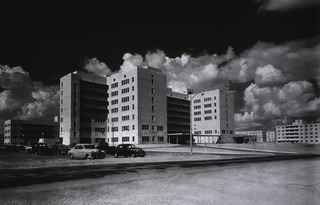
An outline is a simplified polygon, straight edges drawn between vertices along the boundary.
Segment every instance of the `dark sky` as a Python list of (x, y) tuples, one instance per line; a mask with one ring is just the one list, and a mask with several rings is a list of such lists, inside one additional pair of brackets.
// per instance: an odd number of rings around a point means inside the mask
[(252, 46), (258, 41), (280, 43), (285, 41), (312, 37), (319, 32), (319, 15), (317, 7), (310, 7), (287, 12), (278, 12), (260, 11), (261, 4), (254, 0), (227, 0), (206, 1), (202, 0), (172, 1), (159, 0), (153, 1), (131, 1), (127, 0), (109, 1), (96, 0), (86, 1), (5, 1), (1, 3), (0, 22), (1, 27), (0, 42), (1, 49), (0, 58), (0, 65), (21, 66), (28, 72), (33, 80), (53, 84), (57, 84), (60, 77), (72, 71), (82, 69), (85, 59), (95, 57), (104, 62), (113, 70), (118, 70), (123, 61), (122, 57), (126, 52), (144, 55), (150, 50), (159, 49), (164, 51), (167, 56), (174, 57), (179, 56), (185, 52), (195, 56), (205, 53), (216, 54), (226, 53), (228, 46), (232, 46), (235, 52), (239, 53)]
[(192, 88), (196, 91), (212, 89), (226, 81), (231, 81), (231, 89), (235, 90), (235, 117), (236, 127), (245, 129), (252, 127), (253, 110), (257, 110), (257, 126), (265, 124), (274, 125), (274, 119), (301, 118), (320, 121), (320, 95), (319, 91), (320, 79), (320, 2), (311, 0), (148, 0), (3, 0), (0, 3), (0, 119), (19, 118), (26, 119), (57, 115), (59, 106), (58, 80), (63, 76), (76, 70), (85, 71), (84, 66), (91, 62), (95, 70), (98, 66), (116, 71), (130, 67), (142, 59), (150, 65), (158, 65), (167, 72), (168, 86), (176, 88)]

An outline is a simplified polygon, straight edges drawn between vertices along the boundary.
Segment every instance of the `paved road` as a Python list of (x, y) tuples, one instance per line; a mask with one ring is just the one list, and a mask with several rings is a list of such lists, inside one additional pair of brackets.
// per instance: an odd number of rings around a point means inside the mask
[(37, 184), (51, 183), (55, 182), (79, 179), (100, 178), (105, 176), (124, 173), (137, 172), (138, 170), (151, 169), (166, 169), (172, 167), (189, 167), (222, 166), (237, 163), (255, 163), (265, 161), (269, 161), (288, 160), (320, 157), (317, 155), (280, 155), (278, 156), (249, 157), (230, 159), (210, 160), (188, 161), (155, 162), (125, 163), (122, 164), (94, 165), (59, 167), (24, 169), (14, 169), (0, 170), (0, 189)]

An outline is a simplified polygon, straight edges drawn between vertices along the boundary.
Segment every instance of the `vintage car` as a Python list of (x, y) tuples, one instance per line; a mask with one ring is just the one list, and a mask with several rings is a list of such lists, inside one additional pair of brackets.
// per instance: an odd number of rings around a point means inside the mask
[(67, 155), (69, 150), (69, 147), (65, 145), (61, 144), (55, 144), (50, 147), (51, 151), (52, 154), (59, 155)]
[(48, 155), (46, 154), (51, 154), (51, 151), (49, 147), (46, 143), (34, 143), (36, 144), (32, 144), (28, 149), (27, 147), (26, 152), (30, 155), (31, 153), (35, 153), (37, 155), (43, 154)]
[(70, 158), (71, 159), (102, 159), (105, 157), (105, 153), (95, 147), (95, 145), (91, 144), (76, 144), (75, 146), (68, 151), (68, 155)]
[(115, 156), (116, 157), (120, 156), (129, 157), (127, 156), (136, 157), (145, 157), (146, 153), (144, 150), (138, 147), (137, 147), (133, 144), (119, 144), (116, 149)]

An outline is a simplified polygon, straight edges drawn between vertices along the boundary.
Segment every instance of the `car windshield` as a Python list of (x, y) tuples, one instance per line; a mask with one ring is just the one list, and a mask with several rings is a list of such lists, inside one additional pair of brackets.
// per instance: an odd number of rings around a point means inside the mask
[(84, 145), (84, 148), (87, 149), (95, 149), (95, 146), (93, 145)]

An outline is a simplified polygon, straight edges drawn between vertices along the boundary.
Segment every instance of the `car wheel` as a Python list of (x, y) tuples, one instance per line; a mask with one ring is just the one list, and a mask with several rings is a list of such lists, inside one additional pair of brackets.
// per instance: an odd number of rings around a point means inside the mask
[(113, 156), (116, 158), (118, 158), (118, 154), (117, 153)]
[(132, 152), (131, 157), (136, 157), (136, 155), (137, 154), (133, 153)]
[(85, 156), (85, 159), (89, 159), (89, 155), (87, 153)]
[(72, 154), (69, 155), (70, 159), (74, 159), (74, 155)]

